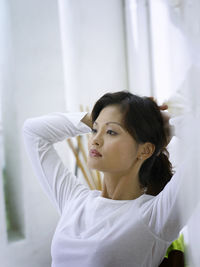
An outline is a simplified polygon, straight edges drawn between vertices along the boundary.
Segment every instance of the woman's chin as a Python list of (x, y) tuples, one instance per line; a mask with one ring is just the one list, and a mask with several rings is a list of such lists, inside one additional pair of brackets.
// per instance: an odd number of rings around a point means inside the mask
[(87, 166), (89, 169), (101, 171), (101, 169), (98, 163), (96, 162), (91, 161), (93, 160), (88, 159), (87, 162)]
[(90, 162), (92, 161), (88, 158), (86, 163), (88, 168), (93, 169), (94, 167), (94, 163), (92, 162)]
[(95, 163), (88, 162), (87, 164), (88, 168), (95, 170), (98, 170), (98, 164), (93, 164)]

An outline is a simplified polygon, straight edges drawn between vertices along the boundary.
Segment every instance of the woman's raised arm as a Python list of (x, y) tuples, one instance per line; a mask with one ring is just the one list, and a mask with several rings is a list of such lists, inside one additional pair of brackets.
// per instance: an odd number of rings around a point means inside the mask
[(44, 116), (28, 119), (24, 122), (23, 129), (23, 134), (27, 152), (37, 177), (48, 195), (56, 204), (61, 213), (67, 199), (74, 197), (79, 191), (87, 189), (81, 184), (80, 184), (72, 172), (63, 164), (54, 147), (53, 144), (63, 140), (67, 138), (90, 132), (91, 129), (88, 126), (81, 122), (81, 120), (86, 114), (86, 112), (66, 113), (61, 113), (57, 112)]

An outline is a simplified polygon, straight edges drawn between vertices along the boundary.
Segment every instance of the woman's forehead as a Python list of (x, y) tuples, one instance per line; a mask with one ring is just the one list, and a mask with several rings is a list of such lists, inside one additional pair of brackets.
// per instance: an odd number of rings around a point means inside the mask
[(121, 112), (119, 107), (117, 106), (111, 105), (113, 106), (108, 106), (101, 110), (101, 113), (100, 111), (99, 115), (96, 120), (97, 122), (102, 120), (113, 121), (120, 123), (122, 120), (123, 116)]

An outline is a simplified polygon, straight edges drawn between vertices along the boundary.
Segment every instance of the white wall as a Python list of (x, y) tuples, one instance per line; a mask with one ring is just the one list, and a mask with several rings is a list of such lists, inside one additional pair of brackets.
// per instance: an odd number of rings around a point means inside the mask
[(65, 0), (59, 0), (60, 20), (63, 49), (65, 74), (66, 94), (66, 102), (68, 110), (79, 110), (79, 104), (81, 103), (92, 107), (95, 101), (104, 93), (108, 91), (114, 91), (128, 89), (128, 85), (126, 67), (126, 47), (124, 26), (124, 12), (122, 0)]
[[(33, 172), (26, 154), (24, 150), (23, 142), (21, 136), (21, 128), (24, 120), (29, 117), (36, 116), (50, 112), (65, 110), (63, 73), (62, 64), (57, 2), (52, 0), (44, 1), (35, 0), (31, 1), (19, 0), (21, 1), (9, 0), (5, 1), (1, 0), (1, 17), (4, 16), (4, 40), (7, 44), (1, 52), (7, 62), (8, 66), (6, 73), (4, 68), (4, 78), (1, 82), (3, 113), (3, 125), (5, 137), (5, 153), (10, 175), (9, 184), (10, 193), (9, 198), (15, 211), (16, 221), (19, 221), (19, 226), (24, 234), (24, 238), (19, 236), (14, 242), (11, 237), (8, 241), (5, 231), (5, 212), (1, 209), (0, 223), (4, 228), (1, 227), (0, 244), (0, 265), (3, 267), (24, 266), (41, 267), (50, 266), (50, 243), (58, 217), (57, 212), (44, 194), (39, 185)], [(5, 58), (4, 51), (7, 51), (7, 58)], [(2, 192), (2, 178), (0, 184)], [(4, 203), (1, 203), (1, 207), (4, 207)]]
[(149, 30), (150, 28), (149, 21), (149, 17), (148, 0), (125, 0), (126, 27), (127, 45), (127, 49), (128, 77), (129, 89), (132, 93), (140, 95), (152, 96), (154, 92), (153, 91), (152, 67), (151, 56), (150, 34)]

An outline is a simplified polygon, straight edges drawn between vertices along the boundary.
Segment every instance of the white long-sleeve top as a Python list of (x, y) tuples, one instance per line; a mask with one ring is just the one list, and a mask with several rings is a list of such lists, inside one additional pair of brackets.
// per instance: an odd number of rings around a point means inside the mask
[(32, 118), (25, 121), (23, 131), (26, 148), (33, 166), (36, 174), (50, 198), (55, 202), (61, 215), (53, 238), (51, 250), (52, 258), (52, 267), (158, 267), (164, 257), (168, 247), (174, 239), (176, 239), (182, 226), (179, 219), (178, 210), (178, 194), (181, 187), (181, 177), (183, 174), (180, 168), (158, 196), (153, 196), (145, 194), (133, 200), (114, 200), (105, 198), (101, 196), (101, 192), (97, 190), (90, 190), (78, 180), (75, 176), (68, 168), (64, 166), (55, 149), (53, 144), (67, 138), (90, 132), (92, 130), (81, 121), (87, 112), (79, 112), (75, 113), (54, 113), (44, 116), (36, 118)]

